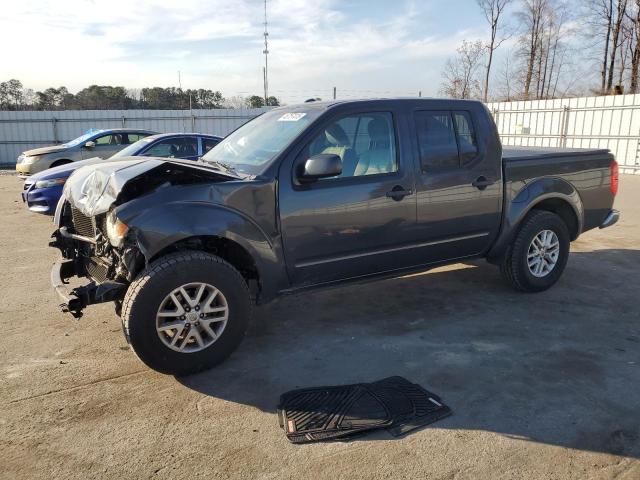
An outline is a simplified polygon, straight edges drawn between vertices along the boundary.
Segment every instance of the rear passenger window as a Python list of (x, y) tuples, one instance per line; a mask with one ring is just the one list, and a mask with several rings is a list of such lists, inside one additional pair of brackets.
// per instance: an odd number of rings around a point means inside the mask
[(475, 133), (469, 112), (463, 111), (454, 112), (454, 121), (458, 138), (460, 163), (461, 165), (465, 165), (470, 162), (476, 157), (478, 150)]
[(130, 144), (134, 143), (139, 140), (147, 136), (148, 136), (148, 134), (138, 133), (128, 133), (128, 143)]
[(219, 143), (219, 140), (215, 139), (205, 138), (202, 139), (203, 145), (203, 155), (207, 153), (215, 146)]
[(185, 158), (195, 156), (197, 155), (197, 139), (194, 137), (180, 137), (176, 138), (171, 138), (160, 141), (149, 148), (143, 153), (143, 156), (178, 158)]
[(458, 146), (456, 141), (455, 130), (450, 112), (446, 111), (419, 111), (415, 113), (415, 118), (422, 169), (426, 171), (445, 168), (454, 168), (459, 166)]

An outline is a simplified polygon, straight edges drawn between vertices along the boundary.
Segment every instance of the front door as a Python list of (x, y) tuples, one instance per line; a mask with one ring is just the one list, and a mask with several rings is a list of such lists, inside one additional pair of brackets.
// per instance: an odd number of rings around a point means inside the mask
[[(411, 158), (398, 141), (397, 131), (398, 117), (392, 112), (376, 111), (339, 114), (321, 124), (310, 140), (293, 161), (283, 163), (279, 176), (279, 204), (284, 248), (290, 278), (294, 286), (318, 284), (398, 269), (412, 264), (411, 251), (405, 248), (411, 241), (416, 221), (416, 196)], [(322, 179), (310, 184), (299, 184), (295, 174), (297, 166), (311, 156), (319, 153), (331, 153), (340, 156), (342, 163), (342, 174), (336, 177)]]
[(99, 157), (103, 159), (107, 159), (119, 151), (125, 146), (123, 143), (124, 139), (122, 134), (107, 134), (96, 137), (92, 140), (94, 147), (92, 148), (82, 147), (82, 154), (83, 158), (88, 158)]

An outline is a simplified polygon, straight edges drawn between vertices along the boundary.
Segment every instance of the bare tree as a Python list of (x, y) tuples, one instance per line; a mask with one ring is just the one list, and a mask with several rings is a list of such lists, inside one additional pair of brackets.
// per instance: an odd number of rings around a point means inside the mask
[(616, 61), (616, 55), (621, 46), (620, 39), (621, 39), (622, 25), (625, 18), (627, 5), (627, 0), (618, 0), (615, 11), (615, 15), (611, 22), (611, 43), (609, 65), (606, 91), (611, 92), (613, 85), (614, 72)]
[(600, 15), (601, 19), (602, 19), (605, 32), (604, 51), (601, 74), (601, 88), (600, 93), (604, 94), (606, 90), (606, 82), (608, 69), (607, 65), (611, 38), (611, 34), (613, 23), (613, 0), (602, 0), (596, 5), (600, 8), (594, 11), (595, 13)]
[(462, 99), (479, 98), (481, 94), (481, 87), (478, 78), (478, 70), (481, 64), (485, 51), (485, 47), (482, 41), (469, 42), (464, 40), (462, 44), (457, 50), (457, 56), (453, 59), (448, 59), (445, 65), (445, 69), (443, 73), (443, 82), (441, 86), (441, 92), (449, 97)]
[(237, 95), (226, 98), (225, 97), (224, 106), (226, 108), (239, 109), (246, 108), (247, 98), (241, 95)]
[(494, 53), (500, 46), (507, 37), (498, 38), (500, 18), (505, 9), (512, 0), (475, 0), (482, 10), (491, 30), (489, 42), (487, 46), (488, 55), (485, 72), (485, 76), (483, 88), (483, 100), (487, 103), (491, 68), (494, 54)]
[[(635, 16), (627, 13), (636, 0), (593, 0), (586, 3), (586, 14), (584, 21), (587, 25), (591, 25), (591, 30), (587, 30), (587, 36), (596, 39), (597, 43), (592, 45), (588, 45), (587, 49), (599, 48), (601, 56), (599, 62), (601, 66), (600, 71), (600, 85), (599, 94), (611, 93), (617, 68), (618, 81), (624, 78), (624, 72), (627, 67), (627, 57), (629, 53), (630, 30), (633, 30), (632, 22)], [(634, 56), (630, 54), (632, 62)]]
[(506, 101), (508, 102), (514, 100), (513, 95), (513, 66), (511, 60), (512, 56), (511, 52), (507, 52), (503, 59), (502, 64), (498, 72), (498, 81), (499, 101)]
[(630, 32), (630, 38), (628, 47), (631, 57), (629, 92), (634, 94), (638, 92), (638, 75), (640, 64), (640, 0), (634, 0), (633, 11), (628, 13), (628, 17), (631, 25)]
[(522, 56), (524, 57), (526, 65), (526, 72), (524, 78), (523, 94), (525, 99), (529, 99), (531, 86), (536, 72), (536, 64), (540, 65), (541, 57), (542, 36), (544, 28), (544, 20), (549, 4), (548, 0), (522, 0), (522, 9), (518, 14), (519, 19), (525, 29), (521, 36), (520, 41), (522, 48)]

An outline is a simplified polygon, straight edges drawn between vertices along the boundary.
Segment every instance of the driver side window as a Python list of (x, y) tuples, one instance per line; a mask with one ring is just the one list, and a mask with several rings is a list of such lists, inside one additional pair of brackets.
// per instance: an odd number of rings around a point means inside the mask
[(100, 146), (111, 145), (112, 143), (113, 135), (109, 134), (110, 135), (106, 135), (98, 137), (93, 140), (96, 145), (96, 146)]
[(395, 136), (393, 122), (391, 114), (386, 112), (376, 112), (343, 117), (327, 125), (310, 143), (308, 149), (309, 157), (319, 154), (334, 154), (339, 156), (342, 161), (342, 173), (338, 178), (397, 172), (397, 161), (395, 147)]
[(96, 146), (108, 146), (123, 145), (123, 134), (109, 134), (98, 137), (93, 140)]

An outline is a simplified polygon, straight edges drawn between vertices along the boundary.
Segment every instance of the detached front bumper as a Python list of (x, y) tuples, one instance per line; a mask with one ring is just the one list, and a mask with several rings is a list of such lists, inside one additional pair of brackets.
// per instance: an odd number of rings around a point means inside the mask
[(601, 229), (609, 227), (617, 223), (620, 217), (620, 214), (618, 210), (612, 209), (607, 215), (604, 220), (602, 224), (598, 227)]
[(75, 266), (72, 260), (56, 262), (53, 266), (50, 275), (51, 284), (57, 296), (62, 303), (59, 306), (62, 311), (72, 313), (77, 319), (81, 315), (81, 311), (85, 306), (80, 298), (75, 291), (75, 289), (71, 290), (67, 287), (67, 280), (75, 275)]
[(91, 281), (87, 284), (79, 287), (70, 288), (67, 281), (73, 277), (85, 277), (84, 272), (79, 271), (78, 264), (73, 260), (64, 260), (55, 263), (52, 268), (50, 276), (51, 284), (57, 297), (61, 302), (59, 305), (60, 310), (65, 313), (70, 313), (76, 318), (80, 318), (84, 309), (89, 305), (117, 300), (122, 298), (127, 288), (126, 284), (117, 282), (109, 281), (98, 283)]

